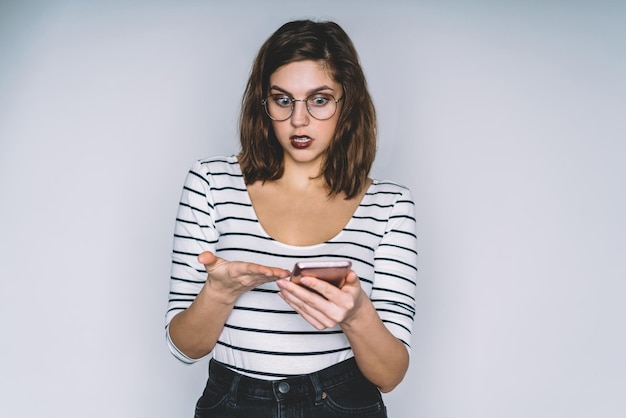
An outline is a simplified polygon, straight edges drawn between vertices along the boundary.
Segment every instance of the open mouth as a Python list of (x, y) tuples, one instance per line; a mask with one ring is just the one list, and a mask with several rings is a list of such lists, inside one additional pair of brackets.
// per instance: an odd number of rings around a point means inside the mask
[(290, 139), (292, 146), (299, 149), (306, 148), (312, 144), (313, 140), (313, 139), (307, 136), (299, 136), (295, 135), (290, 138)]

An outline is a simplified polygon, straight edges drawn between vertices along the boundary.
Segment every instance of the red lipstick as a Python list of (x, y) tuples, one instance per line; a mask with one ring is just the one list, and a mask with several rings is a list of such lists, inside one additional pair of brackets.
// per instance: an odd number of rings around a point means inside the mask
[(312, 144), (313, 140), (313, 139), (307, 136), (294, 135), (290, 137), (291, 145), (295, 148), (300, 149), (304, 149), (308, 147)]

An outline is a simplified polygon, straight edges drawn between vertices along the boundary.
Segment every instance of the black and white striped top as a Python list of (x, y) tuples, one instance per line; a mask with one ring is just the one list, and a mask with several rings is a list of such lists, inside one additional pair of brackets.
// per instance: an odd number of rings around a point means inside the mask
[[(236, 156), (211, 158), (196, 162), (188, 173), (183, 190), (176, 221), (173, 246), (170, 295), (166, 323), (191, 304), (205, 282), (206, 271), (196, 258), (202, 251), (211, 251), (224, 259), (252, 262), (291, 270), (296, 261), (348, 259), (386, 327), (409, 348), (414, 314), (417, 262), (414, 204), (409, 190), (392, 182), (374, 180), (346, 226), (335, 237), (324, 243), (308, 246), (293, 246), (276, 241), (266, 233), (256, 217)], [(213, 351), (214, 358), (241, 373), (263, 379), (276, 379), (312, 372), (330, 366), (353, 356), (348, 340), (339, 327), (318, 331), (298, 315), (278, 295), (276, 283), (267, 283), (240, 296)], [(173, 354), (183, 362), (195, 362), (176, 349), (168, 335), (168, 343)]]

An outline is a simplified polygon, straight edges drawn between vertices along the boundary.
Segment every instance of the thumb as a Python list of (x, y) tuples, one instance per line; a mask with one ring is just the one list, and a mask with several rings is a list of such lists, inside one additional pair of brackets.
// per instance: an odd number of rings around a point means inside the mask
[(213, 253), (209, 251), (206, 251), (199, 254), (197, 260), (206, 267), (207, 271), (212, 268), (214, 268), (220, 259), (213, 254)]
[(346, 277), (345, 282), (345, 284), (353, 284), (359, 281), (359, 279), (356, 273), (352, 270), (351, 270)]

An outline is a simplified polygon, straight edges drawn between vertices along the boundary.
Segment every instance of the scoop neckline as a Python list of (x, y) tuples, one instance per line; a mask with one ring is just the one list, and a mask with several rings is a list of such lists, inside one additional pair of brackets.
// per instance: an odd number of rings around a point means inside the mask
[[(365, 198), (370, 192), (372, 188), (377, 182), (374, 178), (361, 198), (358, 205), (346, 223), (334, 236), (327, 240), (319, 243), (307, 245), (297, 245), (286, 243), (275, 238), (267, 232), (260, 221), (255, 209), (247, 186), (242, 175), (240, 180), (245, 191), (246, 203), (249, 207), (257, 226), (264, 237), (269, 239), (273, 242), (286, 248), (302, 250), (318, 248), (339, 240), (341, 237), (354, 221), (355, 217), (361, 209)], [(239, 164), (238, 159), (236, 159), (238, 168), (241, 174), (241, 167)]]

